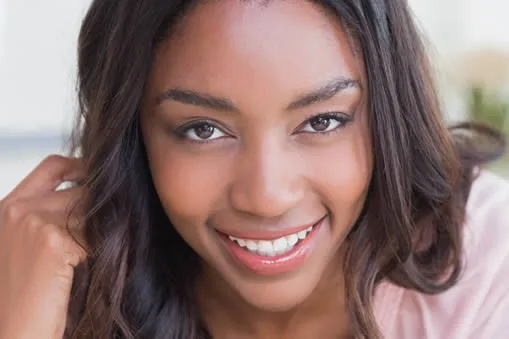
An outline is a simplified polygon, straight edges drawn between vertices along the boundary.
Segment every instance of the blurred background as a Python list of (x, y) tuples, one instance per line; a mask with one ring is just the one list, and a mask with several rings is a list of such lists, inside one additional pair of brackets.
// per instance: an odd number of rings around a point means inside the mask
[[(47, 154), (64, 152), (66, 136), (71, 128), (75, 110), (75, 83), (76, 43), (80, 22), (91, 0), (0, 0), (0, 198), (4, 195), (36, 165)], [(507, 15), (509, 11), (509, 0), (409, 0), (417, 21), (426, 38), (429, 52), (435, 66), (437, 81), (448, 121), (452, 123), (467, 119), (480, 120), (509, 131), (509, 27)], [(509, 161), (507, 157), (492, 166), (495, 171), (509, 177)]]

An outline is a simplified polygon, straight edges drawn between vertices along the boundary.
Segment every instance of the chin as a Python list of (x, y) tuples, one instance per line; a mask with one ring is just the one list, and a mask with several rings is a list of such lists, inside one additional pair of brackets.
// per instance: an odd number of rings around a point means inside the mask
[(245, 302), (253, 307), (262, 311), (275, 312), (283, 312), (291, 310), (303, 303), (310, 297), (318, 283), (319, 277), (315, 278), (303, 272), (301, 277), (290, 279), (283, 279), (275, 281), (242, 282), (233, 286), (237, 293)]

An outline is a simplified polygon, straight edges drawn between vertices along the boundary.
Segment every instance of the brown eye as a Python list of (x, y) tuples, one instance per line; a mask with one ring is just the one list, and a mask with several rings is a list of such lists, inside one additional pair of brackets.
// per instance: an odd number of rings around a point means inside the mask
[(313, 130), (314, 130), (318, 132), (322, 132), (328, 129), (331, 123), (331, 119), (327, 117), (318, 117), (311, 119), (310, 122), (309, 122)]
[(352, 117), (346, 114), (333, 112), (334, 113), (325, 113), (317, 115), (311, 118), (306, 122), (300, 132), (311, 133), (326, 133), (338, 129), (346, 124), (351, 121)]
[(210, 123), (204, 122), (197, 122), (187, 127), (178, 133), (182, 137), (189, 140), (194, 141), (210, 141), (221, 138), (227, 136), (222, 130)]
[(215, 128), (214, 126), (204, 124), (197, 127), (193, 128), (194, 133), (198, 138), (203, 139), (208, 139), (214, 134)]

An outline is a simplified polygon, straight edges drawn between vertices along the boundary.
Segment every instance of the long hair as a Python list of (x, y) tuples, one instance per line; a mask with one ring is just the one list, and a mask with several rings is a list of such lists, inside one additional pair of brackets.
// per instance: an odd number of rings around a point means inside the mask
[[(121, 339), (148, 338), (203, 339), (209, 337), (196, 308), (191, 287), (199, 266), (197, 256), (172, 227), (155, 192), (140, 131), (140, 104), (157, 45), (168, 36), (177, 23), (196, 2), (188, 0), (94, 0), (83, 22), (79, 39), (78, 70), (80, 115), (75, 131), (75, 146), (87, 160), (85, 236), (90, 254), (88, 261), (77, 269), (71, 300), (66, 338)], [(344, 265), (348, 311), (356, 338), (381, 338), (373, 313), (373, 298), (377, 285), (383, 280), (424, 293), (439, 293), (453, 286), (460, 276), (462, 253), (462, 227), (465, 207), (475, 167), (496, 158), (503, 152), (504, 144), (501, 135), (485, 127), (469, 124), (447, 128), (444, 124), (423, 45), (405, 0), (318, 0), (322, 6), (336, 15), (350, 37), (365, 65), (369, 103), (368, 115), (375, 165), (369, 192), (363, 211), (347, 239)], [(479, 136), (491, 142), (489, 148), (477, 149), (475, 141)]]

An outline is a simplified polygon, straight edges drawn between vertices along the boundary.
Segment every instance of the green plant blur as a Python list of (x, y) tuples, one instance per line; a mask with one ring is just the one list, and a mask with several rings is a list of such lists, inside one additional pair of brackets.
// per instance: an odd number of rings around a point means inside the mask
[[(468, 92), (468, 112), (470, 120), (485, 123), (504, 132), (509, 140), (509, 99), (506, 99), (499, 95), (496, 95), (481, 87), (477, 86), (472, 86)], [(491, 165), (489, 168), (509, 178), (509, 154), (506, 154), (501, 160)]]

